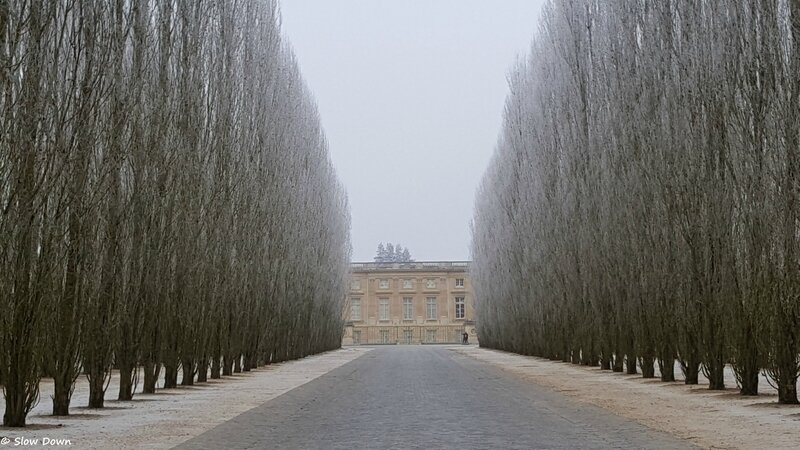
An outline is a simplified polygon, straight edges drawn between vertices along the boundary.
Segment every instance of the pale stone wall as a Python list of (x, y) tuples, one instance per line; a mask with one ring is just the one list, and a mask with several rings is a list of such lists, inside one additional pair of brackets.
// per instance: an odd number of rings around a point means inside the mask
[[(441, 262), (387, 263), (352, 263), (351, 268), (351, 279), (346, 316), (347, 324), (342, 345), (373, 344), (459, 343), (461, 334), (466, 330), (470, 335), (470, 342), (477, 342), (474, 323), (474, 304), (468, 271), (469, 262)], [(457, 301), (463, 297), (464, 318), (457, 317)], [(388, 315), (381, 316), (382, 301), (388, 306)], [(429, 298), (435, 306), (435, 315), (429, 313)], [(406, 299), (410, 299), (411, 315), (406, 314)]]

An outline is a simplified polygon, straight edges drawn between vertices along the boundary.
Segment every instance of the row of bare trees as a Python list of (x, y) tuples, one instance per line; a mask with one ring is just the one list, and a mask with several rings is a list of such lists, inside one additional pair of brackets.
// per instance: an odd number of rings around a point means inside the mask
[(730, 363), (743, 395), (756, 395), (761, 370), (777, 386), (780, 403), (797, 403), (797, 382), (800, 365), (800, 124), (800, 0), (608, 0), (551, 1), (546, 7), (528, 59), (512, 70), (503, 127), (493, 159), (478, 192), (473, 229), (473, 269), (481, 345), (632, 373), (655, 377), (656, 362), (662, 381), (674, 380), (673, 365), (678, 361), (688, 383), (696, 383), (702, 369), (711, 389), (724, 389), (724, 367)]
[(281, 37), (276, 0), (0, 0), (0, 378), (5, 398), (4, 426), (25, 426), (25, 417), (38, 400), (40, 377), (54, 379), (53, 414), (67, 415), (76, 378), (85, 372), (90, 384), (89, 407), (102, 407), (112, 368), (120, 370), (119, 400), (131, 400), (142, 372), (143, 392), (153, 392), (161, 377), (166, 388), (194, 383), (275, 362), (340, 347), (349, 254), (349, 212), (345, 193), (333, 170), (315, 105), (302, 79), (292, 52)]

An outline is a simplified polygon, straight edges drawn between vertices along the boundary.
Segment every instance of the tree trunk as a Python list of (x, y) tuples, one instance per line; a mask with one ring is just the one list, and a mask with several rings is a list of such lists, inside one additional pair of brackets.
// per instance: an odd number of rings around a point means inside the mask
[(632, 355), (626, 355), (626, 361), (625, 359), (626, 367), (626, 374), (632, 375), (633, 374), (637, 374), (636, 359), (636, 357)]
[(194, 365), (192, 361), (183, 361), (182, 364), (182, 375), (181, 386), (190, 386), (194, 384)]
[[(758, 387), (760, 370), (765, 364), (761, 355), (764, 350), (759, 348), (759, 344), (756, 339), (756, 333), (754, 330), (754, 319), (750, 318), (744, 319), (743, 329), (735, 341), (735, 356), (732, 366), (740, 387), (740, 395), (758, 395)], [(742, 315), (751, 314), (743, 309), (739, 309), (736, 314)]]
[(675, 380), (674, 368), (676, 357), (674, 347), (669, 343), (665, 342), (660, 347), (658, 358), (658, 362), (661, 382), (674, 382)]
[(177, 364), (164, 364), (165, 374), (164, 389), (173, 388), (177, 387), (177, 374), (178, 370), (177, 368)]
[(106, 383), (108, 379), (108, 368), (100, 364), (96, 361), (92, 361), (87, 369), (89, 370), (87, 376), (89, 383), (89, 399), (88, 408), (104, 408), (104, 403), (105, 389), (107, 388)]
[(595, 367), (598, 365), (598, 357), (594, 353), (587, 351), (581, 351), (581, 364), (586, 366)]
[(623, 338), (624, 346), (626, 350), (625, 352), (626, 374), (637, 374), (637, 363), (636, 346), (634, 340), (633, 333), (632, 329), (627, 331), (627, 335)]
[(145, 361), (144, 366), (144, 376), (143, 393), (153, 394), (156, 390), (156, 386), (160, 370), (160, 366), (155, 364), (150, 361)]
[(99, 374), (95, 374), (89, 378), (89, 386), (90, 387), (88, 408), (104, 408), (104, 400), (106, 385), (106, 378)]
[(669, 355), (667, 356), (663, 356), (659, 358), (658, 362), (661, 375), (661, 381), (666, 382), (675, 382), (674, 367), (674, 361), (675, 363), (674, 355)]
[(207, 382), (208, 376), (208, 358), (203, 358), (198, 362), (197, 369), (197, 383), (203, 382)]
[[(83, 359), (83, 367), (86, 375), (89, 382), (90, 398), (93, 396), (102, 398), (105, 394), (106, 384), (110, 376), (111, 357), (100, 356), (99, 349), (103, 346), (97, 343), (91, 342), (87, 346), (87, 352), (91, 355)], [(98, 406), (91, 406), (89, 407), (103, 408), (103, 402), (101, 401)]]
[(257, 368), (257, 365), (256, 360), (253, 356), (249, 355), (245, 355), (243, 361), (243, 371), (245, 371), (245, 366), (247, 369), (247, 371)]
[(759, 373), (760, 372), (758, 367), (754, 367), (748, 366), (740, 368), (737, 375), (740, 383), (740, 394), (748, 396), (753, 395), (753, 396), (758, 395)]
[(53, 409), (52, 416), (69, 416), (69, 409), (71, 398), (71, 385), (65, 385), (65, 383), (58, 383), (54, 385), (54, 394), (52, 398), (53, 402)]
[(782, 345), (775, 353), (775, 357), (771, 364), (772, 379), (777, 384), (778, 392), (778, 402), (781, 404), (798, 404), (797, 387), (798, 374), (797, 369), (797, 352), (794, 343), (793, 335), (794, 330), (788, 330), (783, 327), (783, 335), (778, 341)]
[(688, 361), (681, 361), (681, 366), (684, 376), (685, 380), (685, 384), (690, 385), (699, 383), (699, 379), (700, 363), (697, 361), (690, 360)]
[(655, 378), (655, 371), (654, 367), (655, 359), (652, 355), (647, 355), (640, 358), (640, 365), (642, 373), (643, 378)]
[(213, 359), (212, 357), (211, 370), (211, 379), (220, 379), (221, 377), (221, 371), (220, 358), (218, 357), (214, 357)]
[(710, 390), (725, 390), (724, 375), (724, 364), (717, 360), (715, 360), (710, 362), (706, 367), (706, 374), (708, 378)]
[(233, 358), (228, 356), (224, 356), (223, 359), (222, 375), (224, 376), (228, 376), (232, 375)]
[(611, 357), (609, 354), (605, 353), (601, 356), (600, 363), (601, 370), (611, 370)]
[[(19, 391), (15, 391), (7, 390), (5, 393), (5, 410), (3, 418), (3, 425), (7, 427), (25, 427), (27, 412), (25, 406), (25, 398), (24, 393), (25, 391), (20, 389)], [(13, 376), (9, 378), (14, 378)]]
[(241, 363), (241, 355), (237, 355), (234, 359), (234, 365), (233, 372), (236, 373), (240, 373), (242, 372)]
[(778, 402), (781, 404), (798, 404), (797, 386), (797, 376), (787, 378), (795, 378), (788, 382), (778, 383)]
[(619, 352), (614, 355), (612, 367), (612, 371), (615, 372), (620, 372), (620, 373), (624, 371), (624, 358)]
[(120, 382), (119, 390), (118, 395), (118, 400), (123, 401), (129, 401), (133, 399), (133, 372), (134, 368), (126, 364), (120, 366), (119, 370)]

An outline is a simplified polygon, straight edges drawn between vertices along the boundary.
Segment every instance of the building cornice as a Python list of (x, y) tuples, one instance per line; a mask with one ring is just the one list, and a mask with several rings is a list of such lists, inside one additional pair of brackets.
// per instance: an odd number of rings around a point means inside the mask
[(351, 272), (412, 272), (435, 271), (457, 271), (459, 272), (468, 271), (471, 261), (413, 261), (411, 262), (394, 262), (390, 263), (368, 262), (352, 262), (350, 265)]

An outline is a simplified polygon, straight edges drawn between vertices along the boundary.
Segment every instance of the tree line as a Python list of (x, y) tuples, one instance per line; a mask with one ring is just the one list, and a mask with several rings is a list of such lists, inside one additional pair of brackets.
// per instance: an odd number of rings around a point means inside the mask
[(724, 389), (724, 367), (731, 365), (742, 395), (757, 395), (760, 371), (777, 387), (779, 402), (797, 404), (797, 381), (800, 368), (800, 203), (800, 0), (641, 0), (573, 0), (547, 3), (529, 55), (509, 72), (510, 91), (496, 150), (477, 194), (473, 230), (474, 279), (480, 345), (631, 373), (654, 378), (656, 363), (663, 381), (673, 381), (676, 359), (688, 383), (696, 383), (702, 370), (712, 389)]
[(293, 52), (280, 34), (277, 0), (62, 0), (0, 1), (0, 379), (5, 399), (4, 426), (25, 426), (25, 417), (38, 400), (40, 377), (54, 378), (53, 415), (67, 415), (76, 378), (85, 373), (90, 385), (89, 407), (102, 407), (112, 369), (119, 369), (119, 400), (131, 400), (140, 380), (144, 392), (153, 393), (161, 375), (166, 388), (183, 385), (340, 347), (349, 257), (349, 209), (344, 191), (333, 170), (315, 104), (302, 79)]
[(376, 252), (376, 256), (374, 257), (374, 261), (380, 263), (407, 262), (413, 262), (412, 258), (408, 248), (403, 248), (401, 244), (397, 244), (396, 248), (390, 241), (385, 247), (383, 243), (379, 243)]

